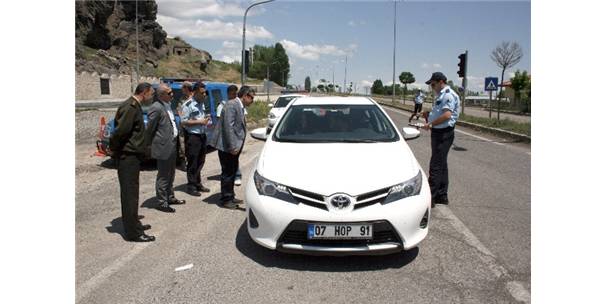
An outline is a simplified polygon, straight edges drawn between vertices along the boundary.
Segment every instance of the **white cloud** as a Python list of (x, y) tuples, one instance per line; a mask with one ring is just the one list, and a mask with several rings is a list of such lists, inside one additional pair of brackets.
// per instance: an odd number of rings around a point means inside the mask
[(354, 53), (357, 48), (357, 44), (350, 44), (348, 48), (342, 49), (336, 46), (332, 45), (301, 45), (293, 41), (287, 40), (286, 39), (279, 41), (284, 47), (289, 55), (293, 57), (298, 58), (315, 61), (319, 60), (320, 55), (341, 56), (350, 55)]
[(225, 48), (240, 49), (241, 49), (241, 45), (239, 43), (231, 41), (224, 41), (222, 45), (224, 49)]
[[(241, 39), (242, 35), (242, 24), (238, 23), (226, 22), (216, 19), (209, 21), (200, 19), (194, 20), (184, 20), (162, 15), (158, 15), (157, 20), (168, 34), (172, 36), (179, 36), (183, 38), (212, 39)], [(269, 39), (273, 38), (273, 34), (261, 26), (253, 26), (249, 25), (247, 28), (247, 39)]]
[(427, 63), (423, 62), (421, 66), (423, 69), (427, 69), (429, 66)]
[(195, 19), (201, 17), (210, 17), (221, 18), (231, 16), (236, 16), (240, 17), (244, 15), (245, 9), (237, 3), (224, 3), (223, 1), (209, 0), (158, 0), (158, 13), (162, 15), (182, 19)]
[(438, 63), (433, 63), (432, 66), (434, 68), (441, 68), (442, 66)]
[(348, 22), (348, 25), (352, 27), (355, 27), (356, 25), (356, 23), (352, 20)]
[(358, 86), (363, 88), (366, 87), (372, 87), (373, 83), (372, 81), (365, 80), (361, 80), (363, 81), (360, 81)]

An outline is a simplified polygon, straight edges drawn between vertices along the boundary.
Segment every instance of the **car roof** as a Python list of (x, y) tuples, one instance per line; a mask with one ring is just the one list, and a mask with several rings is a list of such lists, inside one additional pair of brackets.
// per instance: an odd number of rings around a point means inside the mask
[(306, 95), (298, 94), (285, 94), (283, 95), (278, 96), (280, 97), (306, 97)]
[(373, 105), (374, 103), (370, 98), (366, 97), (347, 97), (332, 96), (328, 97), (313, 97), (299, 98), (294, 101), (292, 105)]

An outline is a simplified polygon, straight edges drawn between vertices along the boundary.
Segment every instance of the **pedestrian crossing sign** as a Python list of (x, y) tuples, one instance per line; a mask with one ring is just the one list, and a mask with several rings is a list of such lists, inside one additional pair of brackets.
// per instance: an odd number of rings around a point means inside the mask
[(498, 79), (497, 77), (486, 77), (485, 80), (485, 91), (497, 91), (497, 87)]

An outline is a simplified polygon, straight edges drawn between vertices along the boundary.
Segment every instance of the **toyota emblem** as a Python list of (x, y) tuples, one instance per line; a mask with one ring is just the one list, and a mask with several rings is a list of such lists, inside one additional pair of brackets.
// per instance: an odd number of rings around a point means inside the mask
[(350, 199), (347, 197), (343, 195), (337, 195), (331, 199), (331, 204), (335, 207), (339, 209), (342, 209), (348, 207), (350, 204)]

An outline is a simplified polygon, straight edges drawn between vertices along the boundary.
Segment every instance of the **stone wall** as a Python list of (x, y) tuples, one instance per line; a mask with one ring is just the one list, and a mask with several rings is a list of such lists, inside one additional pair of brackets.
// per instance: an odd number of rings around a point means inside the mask
[[(76, 100), (101, 100), (105, 99), (110, 100), (127, 99), (132, 93), (137, 84), (138, 83), (133, 82), (131, 75), (100, 74), (93, 72), (81, 72), (76, 74), (76, 82), (75, 86), (76, 90)], [(109, 94), (101, 94), (101, 79), (109, 79)], [(159, 79), (154, 77), (140, 77), (140, 82), (159, 83)]]

